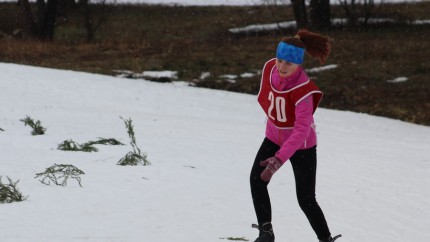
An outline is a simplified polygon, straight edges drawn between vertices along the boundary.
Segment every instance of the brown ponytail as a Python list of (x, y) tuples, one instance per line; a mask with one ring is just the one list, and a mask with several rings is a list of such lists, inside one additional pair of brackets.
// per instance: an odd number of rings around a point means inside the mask
[(326, 36), (303, 29), (300, 29), (294, 37), (287, 37), (282, 39), (282, 41), (300, 48), (304, 48), (310, 55), (319, 59), (321, 64), (324, 64), (330, 52), (330, 37)]

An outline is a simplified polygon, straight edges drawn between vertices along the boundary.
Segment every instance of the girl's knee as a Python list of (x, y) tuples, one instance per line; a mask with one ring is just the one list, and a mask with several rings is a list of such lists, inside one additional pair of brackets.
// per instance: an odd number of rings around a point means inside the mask
[(259, 175), (255, 175), (251, 174), (250, 179), (251, 188), (256, 189), (261, 189), (259, 188), (267, 189), (268, 182), (263, 181)]
[(307, 194), (309, 195), (304, 195), (298, 196), (298, 202), (300, 207), (303, 211), (307, 211), (308, 209), (312, 209), (313, 207), (318, 206), (315, 196), (316, 195)]

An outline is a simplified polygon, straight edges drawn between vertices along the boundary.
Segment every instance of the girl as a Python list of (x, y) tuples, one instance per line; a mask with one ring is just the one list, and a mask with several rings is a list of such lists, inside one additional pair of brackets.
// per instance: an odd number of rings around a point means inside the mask
[(330, 52), (330, 39), (326, 36), (300, 29), (294, 37), (283, 38), (277, 49), (276, 58), (270, 60), (264, 65), (258, 99), (261, 106), (268, 117), (266, 127), (266, 136), (255, 158), (250, 177), (251, 191), (258, 224), (252, 226), (259, 229), (260, 233), (255, 242), (274, 242), (275, 238), (271, 222), (271, 205), (267, 187), (273, 174), (289, 159), (291, 162), (295, 178), (297, 198), (300, 206), (307, 217), (320, 242), (332, 242), (342, 235), (332, 238), (324, 215), (315, 198), (316, 162), (317, 164), (316, 147), (317, 142), (313, 115), (322, 97), (322, 93), (318, 88), (309, 78), (301, 66), (306, 51), (313, 57), (319, 58), (320, 62), (324, 63)]

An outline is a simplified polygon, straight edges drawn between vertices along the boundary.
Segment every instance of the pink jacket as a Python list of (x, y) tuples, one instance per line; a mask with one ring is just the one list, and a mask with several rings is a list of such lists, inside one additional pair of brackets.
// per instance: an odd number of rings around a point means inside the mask
[[(295, 108), (295, 115), (296, 117), (293, 129), (277, 129), (269, 118), (267, 121), (266, 128), (266, 137), (273, 142), (279, 145), (282, 148), (274, 155), (285, 163), (297, 150), (311, 148), (317, 144), (317, 139), (313, 116), (313, 105), (312, 94), (301, 101)], [(298, 85), (308, 81), (308, 77), (304, 70), (299, 66), (296, 72), (285, 78), (281, 77), (278, 72), (276, 66), (273, 70), (272, 77), (272, 84), (275, 89), (279, 91), (283, 91), (288, 90)]]

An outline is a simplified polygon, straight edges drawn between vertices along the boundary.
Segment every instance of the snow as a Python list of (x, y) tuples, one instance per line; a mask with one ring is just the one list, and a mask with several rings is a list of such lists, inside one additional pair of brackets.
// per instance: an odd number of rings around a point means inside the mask
[(246, 72), (239, 75), (229, 74), (220, 75), (219, 77), (223, 79), (228, 82), (232, 83), (236, 83), (238, 77), (239, 78), (249, 78), (253, 77), (258, 74), (247, 72)]
[[(274, 23), (266, 24), (254, 24), (243, 27), (230, 28), (229, 31), (234, 34), (247, 34), (272, 31), (277, 29), (281, 29), (296, 28), (296, 21), (285, 21), (283, 22)], [(371, 18), (366, 21), (370, 24), (385, 23), (393, 23), (397, 21), (395, 19), (387, 18)], [(345, 25), (349, 21), (345, 18), (334, 18), (330, 21), (332, 25)], [(410, 24), (417, 25), (421, 25), (430, 24), (430, 20), (416, 20), (407, 22)], [(364, 18), (360, 18), (359, 21), (364, 23), (365, 19)]]
[(413, 23), (417, 25), (430, 24), (430, 20), (414, 20)]
[(234, 80), (238, 78), (238, 76), (233, 74), (224, 74), (226, 75), (222, 75), (219, 77), (225, 79), (230, 80)]
[(295, 21), (285, 21), (283, 22), (267, 24), (256, 24), (250, 25), (243, 27), (233, 28), (229, 29), (229, 32), (236, 34), (241, 33), (246, 33), (261, 32), (274, 30), (279, 29), (291, 28), (296, 26), (296, 25)]
[[(187, 86), (183, 82), (159, 83), (70, 71), (0, 63), (0, 126), (4, 131), (0, 132), (0, 176), (19, 180), (18, 187), (23, 194), (28, 197), (26, 201), (0, 205), (0, 241), (5, 242), (26, 242), (30, 241), (61, 242), (84, 241), (88, 242), (125, 241), (187, 242), (192, 241), (219, 242), (229, 237), (254, 240), (258, 232), (249, 225), (256, 222), (251, 200), (248, 177), (254, 157), (264, 136), (265, 117), (256, 100), (256, 96)], [(318, 156), (317, 198), (324, 211), (333, 234), (342, 233), (343, 237), (339, 241), (347, 242), (360, 241), (377, 242), (430, 241), (430, 189), (430, 127), (364, 114), (320, 108), (314, 113), (319, 137)], [(297, 204), (291, 167), (288, 161), (275, 175), (270, 185), (270, 190), (273, 208), (273, 220), (277, 241), (318, 241)], [(86, 173), (81, 176), (82, 188), (72, 179), (66, 187), (42, 184), (34, 176), (54, 164), (72, 164)], [(132, 118), (138, 147), (149, 156), (150, 166), (119, 166), (115, 164), (131, 149), (124, 123), (119, 117)], [(57, 145), (67, 139), (82, 143), (99, 137), (116, 138), (127, 146), (97, 146), (98, 152), (69, 152), (57, 150)], [(31, 136), (31, 128), (18, 121), (27, 115), (40, 122), (47, 130), (45, 135)]]
[(209, 78), (211, 76), (210, 72), (202, 72), (199, 79), (203, 80)]
[(308, 73), (315, 73), (324, 71), (334, 69), (338, 67), (338, 65), (336, 64), (329, 64), (331, 65), (326, 65), (318, 67), (310, 68), (305, 71)]
[(406, 77), (398, 77), (392, 80), (388, 80), (387, 82), (390, 83), (397, 83), (404, 82), (408, 81), (408, 78)]
[(256, 74), (255, 73), (246, 72), (244, 73), (243, 73), (239, 76), (242, 78), (250, 78), (255, 76)]
[(144, 71), (142, 74), (143, 77), (150, 78), (162, 78), (177, 79), (177, 71)]
[(163, 79), (174, 80), (178, 79), (177, 75), (177, 71), (171, 71), (167, 70), (161, 71), (144, 71), (140, 73), (135, 73), (129, 70), (113, 70), (115, 73), (119, 73), (115, 77), (120, 77), (138, 79), (145, 79), (156, 80)]

